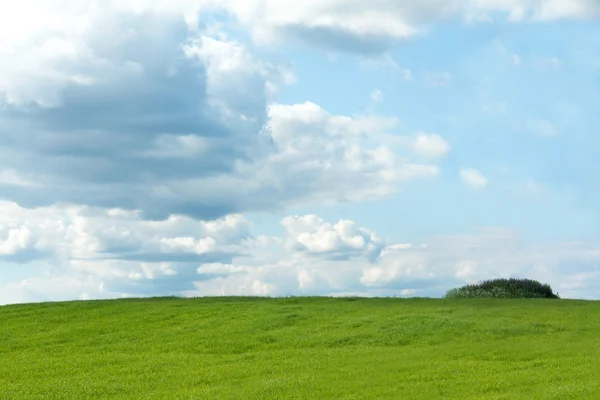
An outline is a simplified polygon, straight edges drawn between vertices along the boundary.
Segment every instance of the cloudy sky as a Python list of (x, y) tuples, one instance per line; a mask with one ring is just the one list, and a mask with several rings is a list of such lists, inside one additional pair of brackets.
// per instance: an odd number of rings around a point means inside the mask
[(600, 299), (600, 113), (600, 3), (596, 0), (313, 0), (293, 2), (278, 0), (22, 0), (0, 4), (0, 303), (164, 295), (302, 295), (439, 296), (452, 287), (494, 277), (526, 277), (549, 283), (564, 298)]

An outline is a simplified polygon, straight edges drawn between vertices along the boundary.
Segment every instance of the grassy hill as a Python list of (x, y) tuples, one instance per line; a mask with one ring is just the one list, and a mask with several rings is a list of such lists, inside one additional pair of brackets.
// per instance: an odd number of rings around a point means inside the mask
[(496, 299), (441, 300), (437, 299), (228, 298), (196, 299), (157, 298), (0, 306), (0, 399), (377, 399), (600, 399), (600, 302)]

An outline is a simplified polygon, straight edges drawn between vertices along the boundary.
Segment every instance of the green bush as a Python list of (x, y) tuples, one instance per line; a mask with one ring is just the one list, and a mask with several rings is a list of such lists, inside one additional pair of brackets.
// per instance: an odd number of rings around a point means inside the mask
[(510, 278), (512, 279), (498, 279), (483, 281), (477, 284), (467, 285), (460, 288), (451, 289), (446, 293), (445, 298), (451, 299), (456, 298), (548, 298), (559, 299), (558, 294), (554, 294), (551, 287), (547, 284), (542, 284), (536, 280)]

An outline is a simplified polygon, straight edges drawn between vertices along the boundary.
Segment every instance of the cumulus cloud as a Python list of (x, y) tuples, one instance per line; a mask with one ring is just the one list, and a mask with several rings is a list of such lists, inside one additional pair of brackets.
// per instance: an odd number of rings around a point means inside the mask
[[(286, 64), (259, 57), (251, 44), (238, 42), (217, 27), (203, 24), (191, 3), (138, 4), (137, 8), (126, 2), (61, 4), (38, 3), (48, 17), (21, 24), (0, 25), (0, 156), (3, 162), (0, 171), (0, 258), (3, 268), (18, 270), (35, 265), (48, 274), (46, 281), (65, 288), (51, 293), (44, 288), (44, 277), (34, 276), (1, 289), (15, 298), (57, 299), (185, 292), (217, 280), (231, 279), (224, 266), (231, 265), (233, 259), (254, 249), (294, 247), (295, 264), (313, 254), (329, 264), (343, 258), (375, 260), (382, 244), (372, 233), (343, 220), (329, 227), (325, 222), (315, 228), (284, 238), (251, 237), (249, 224), (239, 212), (283, 209), (291, 205), (363, 200), (393, 194), (400, 182), (436, 176), (437, 165), (416, 163), (402, 154), (402, 144), (391, 134), (398, 120), (386, 117), (333, 115), (312, 102), (282, 105), (275, 101), (280, 88), (294, 82), (294, 71)], [(303, 287), (331, 287), (324, 275), (307, 269), (300, 274)], [(262, 294), (279, 286), (256, 278), (248, 287)], [(31, 7), (26, 1), (10, 10), (11, 18), (24, 18)], [(272, 262), (257, 255), (266, 265), (252, 272), (268, 271)], [(0, 12), (2, 21), (8, 22), (7, 13)], [(78, 281), (84, 291), (76, 293)]]
[(329, 258), (345, 260), (358, 256), (364, 256), (372, 260), (378, 257), (384, 246), (384, 242), (377, 237), (375, 233), (367, 229), (357, 226), (355, 222), (347, 220), (341, 220), (334, 224), (330, 224), (314, 215), (288, 216), (282, 220), (282, 224), (285, 228), (287, 233), (286, 248), (293, 251), (308, 253), (312, 255), (325, 255)]
[(464, 168), (460, 170), (460, 176), (462, 181), (467, 185), (477, 189), (482, 189), (486, 187), (488, 183), (488, 179), (479, 171), (477, 169), (469, 168)]
[(127, 10), (121, 12), (104, 6), (95, 12), (90, 7), (80, 7), (85, 23), (72, 30), (52, 25), (45, 36), (25, 36), (15, 44), (10, 44), (0, 67), (0, 92), (4, 93), (4, 107), (0, 109), (0, 152), (4, 168), (0, 173), (0, 196), (30, 207), (47, 206), (58, 202), (140, 210), (149, 218), (166, 218), (170, 214), (184, 214), (207, 220), (242, 211), (270, 210), (308, 201), (351, 201), (382, 196), (393, 192), (398, 182), (435, 175), (438, 167), (412, 163), (379, 140), (382, 133), (393, 128), (396, 122), (391, 118), (331, 115), (312, 102), (287, 106), (273, 102), (279, 88), (294, 81), (293, 71), (286, 65), (256, 58), (249, 47), (232, 39), (218, 29), (211, 37), (203, 26), (192, 28), (176, 13), (157, 14)]
[[(297, 41), (317, 47), (366, 55), (384, 54), (393, 44), (426, 32), (432, 23), (451, 18), (456, 18), (469, 21), (488, 21), (498, 19), (516, 21), (541, 21), (563, 19), (594, 19), (600, 17), (600, 4), (592, 0), (470, 0), (426, 0), (417, 2), (410, 0), (378, 0), (369, 2), (340, 0), (309, 0), (296, 4), (272, 0), (121, 0), (102, 3), (87, 1), (76, 2), (65, 0), (50, 1), (42, 0), (23, 0), (16, 4), (5, 5), (0, 13), (0, 43), (11, 43), (10, 50), (42, 33), (51, 32), (61, 33), (60, 37), (73, 37), (87, 31), (91, 25), (97, 23), (96, 16), (114, 11), (140, 14), (157, 12), (165, 15), (184, 16), (187, 24), (194, 28), (206, 13), (224, 11), (250, 32), (256, 43), (264, 44)], [(66, 84), (74, 79), (81, 83), (90, 83), (94, 80), (85, 74), (70, 76), (49, 71), (45, 76), (48, 85), (53, 86)], [(71, 41), (48, 42), (45, 54), (38, 57), (54, 59), (53, 52), (72, 56), (76, 50)], [(34, 56), (29, 52), (21, 56), (24, 61), (37, 62)], [(46, 95), (37, 90), (38, 95), (45, 97), (44, 101), (55, 102), (51, 92)], [(25, 82), (31, 70), (24, 70), (20, 82)], [(36, 16), (31, 15), (30, 9), (38, 9)]]
[(250, 28), (256, 41), (267, 43), (295, 39), (316, 46), (331, 49), (364, 54), (375, 54), (384, 52), (395, 43), (425, 33), (427, 24), (449, 18), (457, 18), (473, 21), (482, 20), (487, 21), (499, 18), (515, 21), (525, 21), (600, 18), (600, 5), (596, 2), (588, 0), (549, 0), (545, 1), (533, 0), (475, 0), (471, 1), (453, 0), (427, 0), (418, 2), (407, 0), (379, 0), (370, 2), (333, 0), (315, 1), (306, 1), (293, 5), (276, 0), (246, 1), (234, 0), (228, 3), (230, 8), (244, 25)]
[[(76, 37), (81, 52), (52, 63), (35, 62), (34, 69), (72, 75), (80, 70), (93, 75), (93, 85), (68, 81), (49, 89), (43, 77), (27, 79), (28, 87), (4, 86), (7, 102), (0, 116), (2, 127), (0, 150), (5, 165), (28, 175), (28, 180), (38, 184), (28, 187), (3, 184), (0, 188), (0, 195), (33, 206), (48, 204), (58, 201), (116, 207), (138, 208), (151, 212), (152, 203), (161, 208), (176, 195), (163, 183), (174, 179), (201, 178), (231, 171), (238, 160), (248, 157), (247, 152), (260, 141), (256, 134), (266, 120), (267, 66), (248, 63), (246, 54), (234, 43), (218, 44), (211, 38), (188, 39), (187, 29), (182, 21), (160, 16), (110, 14), (98, 18), (96, 25)], [(231, 80), (232, 73), (241, 78), (251, 95), (237, 88), (222, 89), (223, 80)], [(213, 63), (223, 63), (230, 56), (228, 67), (214, 73)], [(36, 52), (42, 44), (28, 44), (24, 49)], [(20, 61), (7, 58), (5, 64), (19, 66)], [(51, 95), (52, 102), (37, 94)], [(13, 81), (10, 72), (6, 79)], [(181, 203), (180, 208), (191, 207)], [(276, 71), (268, 79), (276, 77)]]
[[(0, 262), (16, 269), (21, 265), (44, 265), (47, 271), (52, 271), (52, 279), (61, 279), (62, 275), (87, 281), (91, 279), (103, 284), (104, 291), (111, 292), (161, 293), (170, 287), (178, 290), (191, 284), (190, 278), (198, 279), (195, 272), (198, 263), (213, 262), (229, 262), (233, 256), (244, 250), (252, 239), (250, 222), (240, 215), (232, 215), (213, 221), (198, 221), (184, 216), (173, 216), (163, 221), (148, 221), (141, 218), (140, 213), (117, 209), (108, 210), (79, 206), (54, 206), (31, 209), (25, 209), (12, 202), (0, 202)], [(24, 281), (23, 285), (37, 285), (38, 278)]]
[(586, 285), (582, 284), (582, 276), (591, 275), (597, 276), (593, 262), (600, 256), (598, 244), (593, 242), (548, 243), (542, 246), (529, 243), (512, 231), (498, 228), (483, 228), (471, 234), (433, 237), (429, 239), (426, 245), (414, 246), (406, 246), (396, 249), (387, 248), (383, 251), (378, 264), (365, 268), (360, 280), (366, 287), (394, 289), (403, 287), (415, 289), (417, 294), (435, 291), (440, 292), (448, 288), (468, 283), (475, 283), (481, 280), (503, 277), (527, 277), (549, 283), (565, 297), (597, 298), (591, 281)]
[[(350, 221), (329, 222), (313, 215), (289, 216), (281, 220), (286, 232), (282, 237), (261, 236), (248, 227), (248, 222), (241, 217), (205, 222), (191, 220), (159, 222), (141, 221), (133, 215), (117, 210), (109, 214), (88, 210), (65, 210), (73, 219), (62, 225), (48, 216), (57, 214), (55, 210), (24, 211), (13, 207), (14, 214), (26, 213), (28, 221), (19, 228), (14, 217), (11, 223), (5, 219), (1, 225), (10, 225), (15, 233), (3, 232), (0, 243), (5, 253), (17, 254), (25, 248), (47, 250), (50, 243), (55, 250), (35, 260), (35, 265), (44, 266), (38, 275), (0, 286), (0, 303), (83, 298), (107, 298), (174, 294), (186, 296), (230, 295), (300, 295), (439, 296), (452, 287), (498, 277), (527, 277), (550, 283), (564, 297), (595, 298), (594, 285), (599, 279), (595, 266), (600, 258), (600, 247), (595, 242), (569, 242), (534, 245), (511, 231), (498, 228), (481, 229), (470, 234), (431, 237), (423, 244), (397, 243), (389, 244), (370, 230)], [(194, 258), (170, 258), (157, 260), (151, 256), (157, 253), (186, 256), (192, 253)], [(212, 237), (213, 247), (198, 246), (199, 241)], [(32, 260), (12, 260), (30, 266)], [(62, 260), (60, 264), (53, 261), (57, 257)], [(30, 229), (31, 225), (45, 228)]]
[[(386, 132), (396, 125), (397, 121), (392, 118), (331, 115), (313, 102), (307, 102), (302, 104), (290, 105), (276, 104), (270, 107), (268, 129), (278, 151), (268, 158), (267, 167), (263, 167), (260, 174), (255, 175), (255, 182), (265, 179), (275, 180), (276, 193), (287, 193), (295, 201), (312, 198), (322, 202), (329, 202), (333, 200), (354, 201), (380, 197), (393, 192), (396, 183), (435, 176), (438, 172), (437, 166), (429, 164), (418, 164), (396, 154), (393, 141), (386, 143)], [(286, 175), (282, 177), (280, 171), (286, 171)]]
[(449, 152), (450, 148), (449, 144), (438, 134), (418, 133), (414, 139), (412, 146), (413, 151), (418, 154), (429, 157), (440, 157), (445, 155)]
[(24, 251), (37, 251), (43, 254), (53, 253), (66, 259), (75, 258), (95, 259), (114, 258), (123, 258), (144, 261), (150, 261), (159, 255), (162, 260), (168, 260), (170, 254), (178, 255), (182, 253), (200, 255), (214, 252), (221, 248), (239, 245), (243, 239), (250, 237), (251, 224), (243, 216), (232, 214), (214, 221), (200, 221), (184, 216), (173, 216), (161, 221), (142, 220), (140, 212), (117, 209), (103, 209), (84, 206), (53, 206), (30, 209), (24, 208), (15, 203), (2, 201), (0, 205), (2, 212), (0, 219), (0, 256), (16, 255)]

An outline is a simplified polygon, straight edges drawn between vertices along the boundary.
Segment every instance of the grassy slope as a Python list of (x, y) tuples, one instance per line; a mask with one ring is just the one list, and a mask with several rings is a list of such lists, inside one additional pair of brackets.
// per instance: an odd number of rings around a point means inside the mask
[(221, 298), (217, 299), (164, 299), (97, 301), (8, 306), (0, 307), (0, 399), (114, 398), (125, 399), (326, 399), (600, 399), (600, 302), (537, 300), (336, 299), (320, 298), (258, 299), (246, 298)]

